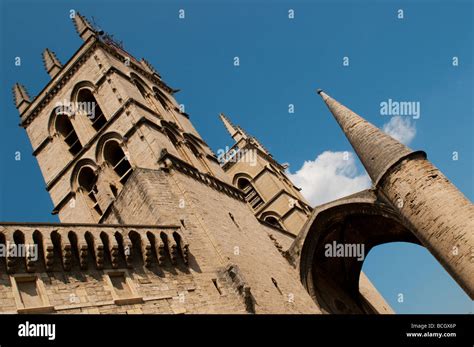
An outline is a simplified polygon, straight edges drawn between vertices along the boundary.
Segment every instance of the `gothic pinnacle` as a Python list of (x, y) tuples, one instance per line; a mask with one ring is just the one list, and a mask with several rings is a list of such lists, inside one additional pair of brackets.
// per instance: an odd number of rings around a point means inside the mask
[(73, 21), (77, 32), (84, 41), (85, 41), (91, 36), (95, 36), (96, 32), (90, 23), (78, 12), (76, 12), (73, 18)]
[(222, 113), (221, 112), (219, 116), (229, 134), (233, 137), (236, 142), (240, 140), (241, 139), (243, 134), (242, 133), (240, 128), (233, 125), (231, 121), (229, 120), (227, 116), (226, 116)]
[(53, 78), (58, 74), (62, 67), (62, 65), (54, 53), (47, 48), (43, 51), (42, 57), (43, 55), (43, 60), (44, 66), (49, 75)]
[(30, 98), (24, 86), (18, 83), (14, 83), (16, 84), (13, 87), (13, 91), (14, 103), (20, 114), (22, 114), (25, 109), (29, 106), (30, 102)]

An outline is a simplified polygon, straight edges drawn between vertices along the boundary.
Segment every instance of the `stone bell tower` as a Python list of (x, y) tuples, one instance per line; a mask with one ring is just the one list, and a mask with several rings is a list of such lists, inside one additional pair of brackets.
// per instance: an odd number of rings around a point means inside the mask
[(159, 169), (158, 161), (166, 152), (200, 171), (225, 182), (227, 178), (220, 168), (215, 156), (193, 127), (187, 114), (182, 112), (173, 96), (174, 90), (165, 84), (151, 65), (145, 60), (138, 61), (107, 35), (99, 33), (79, 13), (74, 18), (75, 27), (85, 43), (66, 66), (62, 66), (53, 52), (47, 49), (43, 52), (44, 66), (52, 80), (31, 105), (24, 87), (16, 85), (14, 89), (16, 103), (21, 115), (21, 125), (26, 129), (55, 207), (53, 213), (57, 213), (62, 222), (104, 222), (113, 212), (112, 203), (120, 194), (126, 181), (136, 168)]
[[(251, 181), (259, 189), (264, 207), (257, 212), (250, 204), (245, 186), (233, 186), (233, 176), (223, 170), (218, 159), (198, 133), (174, 97), (176, 91), (165, 83), (153, 66), (144, 59), (138, 60), (107, 34), (97, 30), (77, 12), (74, 19), (75, 27), (84, 43), (64, 65), (49, 48), (43, 52), (43, 61), (50, 80), (39, 94), (31, 100), (22, 84), (14, 85), (14, 100), (46, 183), (46, 187), (61, 224), (0, 224), (0, 237), (19, 243), (27, 240), (40, 248), (40, 258), (35, 260), (30, 254), (21, 261), (8, 261), (6, 265), (11, 277), (4, 281), (16, 284), (14, 288), (0, 279), (0, 291), (15, 291), (16, 299), (0, 310), (10, 312), (171, 313), (321, 313), (301, 283), (297, 272), (283, 255), (283, 246), (289, 246), (310, 208), (281, 171), (285, 168), (275, 162), (262, 146), (248, 138), (243, 141), (257, 148), (260, 173), (250, 172)], [(28, 300), (25, 279), (39, 294), (34, 304)], [(268, 210), (284, 223), (279, 227), (264, 218)], [(59, 290), (79, 299), (74, 301), (57, 294)], [(292, 206), (287, 205), (289, 196), (297, 202)], [(379, 296), (375, 288), (371, 287), (372, 294)], [(243, 167), (238, 165), (238, 173), (243, 173)], [(277, 199), (287, 197), (284, 203)]]
[(221, 114), (220, 117), (225, 127), (236, 143), (221, 155), (222, 167), (232, 180), (232, 183), (244, 192), (246, 200), (254, 212), (255, 216), (260, 219), (292, 234), (297, 235), (310, 215), (312, 208), (301, 194), (299, 189), (289, 180), (285, 173), (286, 167), (277, 162), (264, 146), (254, 137), (249, 135), (239, 126), (234, 126), (226, 115)]

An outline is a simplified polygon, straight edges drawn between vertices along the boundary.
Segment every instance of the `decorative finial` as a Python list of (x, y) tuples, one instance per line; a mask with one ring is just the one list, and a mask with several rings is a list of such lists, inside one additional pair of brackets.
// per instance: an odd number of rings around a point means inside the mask
[(73, 19), (76, 30), (82, 39), (85, 41), (90, 37), (96, 35), (96, 32), (90, 23), (78, 12), (74, 15)]
[(62, 65), (54, 53), (47, 48), (43, 51), (42, 57), (43, 55), (43, 60), (44, 66), (49, 75), (53, 78), (58, 74), (62, 67)]
[(16, 84), (13, 87), (13, 91), (14, 103), (20, 114), (22, 114), (25, 109), (30, 105), (30, 98), (24, 86), (18, 83), (14, 83)]

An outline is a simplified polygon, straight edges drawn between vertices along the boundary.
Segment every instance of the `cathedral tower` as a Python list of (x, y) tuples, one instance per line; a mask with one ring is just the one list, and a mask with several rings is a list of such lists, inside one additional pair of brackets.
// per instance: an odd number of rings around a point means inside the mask
[[(17, 244), (27, 241), (39, 247), (39, 259), (30, 253), (19, 261), (9, 257), (5, 266), (11, 277), (0, 278), (0, 291), (13, 291), (16, 299), (0, 308), (4, 312), (169, 313), (320, 313), (319, 309), (299, 281), (298, 274), (283, 255), (283, 247), (288, 247), (309, 208), (294, 187), (284, 180), (283, 167), (277, 164), (262, 147), (258, 144), (260, 171), (265, 166), (274, 173), (260, 175), (265, 182), (257, 181), (263, 202), (272, 208), (283, 223), (282, 228), (255, 217), (253, 207), (246, 202), (249, 193), (234, 186), (215, 155), (203, 140), (175, 99), (176, 90), (167, 85), (149, 62), (136, 59), (109, 35), (98, 31), (77, 12), (73, 22), (84, 43), (64, 65), (49, 48), (43, 52), (43, 61), (50, 80), (40, 93), (31, 100), (22, 84), (14, 85), (14, 100), (20, 115), (21, 125), (28, 135), (52, 200), (61, 224), (0, 223), (0, 241), (9, 240)], [(279, 209), (270, 201), (273, 195), (277, 201), (279, 189), (287, 199), (293, 196), (296, 206)], [(26, 295), (30, 288), (25, 286), (25, 279), (38, 293), (34, 302)], [(265, 185), (272, 189), (270, 194), (265, 193)]]
[(292, 234), (297, 235), (308, 218), (312, 208), (300, 193), (300, 189), (294, 186), (285, 173), (286, 167), (277, 162), (256, 138), (248, 135), (240, 126), (234, 126), (226, 115), (221, 114), (220, 117), (225, 127), (236, 143), (224, 153), (221, 154), (222, 167), (229, 176), (233, 184), (244, 192), (246, 200), (257, 218)]

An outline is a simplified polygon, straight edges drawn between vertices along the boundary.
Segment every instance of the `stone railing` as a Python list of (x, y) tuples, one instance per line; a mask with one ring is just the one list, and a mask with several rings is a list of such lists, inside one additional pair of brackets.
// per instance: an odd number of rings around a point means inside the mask
[(5, 265), (7, 273), (21, 272), (50, 271), (70, 271), (73, 267), (84, 270), (94, 265), (97, 269), (142, 266), (151, 267), (154, 263), (158, 266), (173, 265), (180, 263), (188, 264), (189, 245), (179, 226), (110, 225), (100, 224), (71, 224), (1, 223), (0, 228), (0, 272)]

